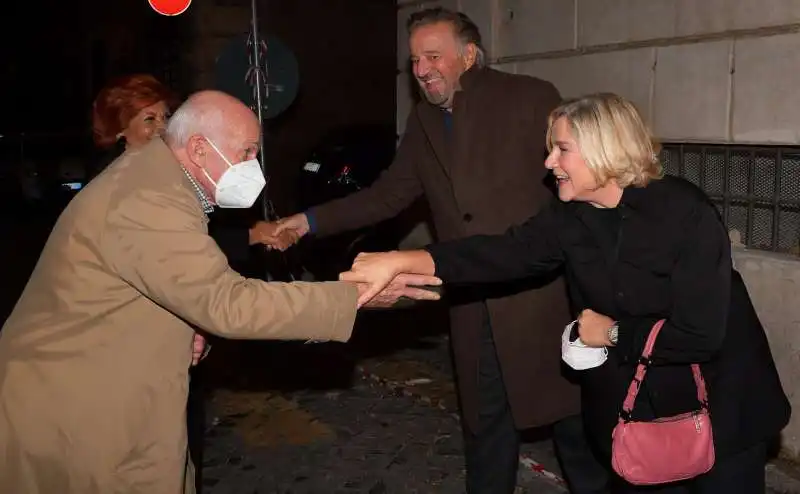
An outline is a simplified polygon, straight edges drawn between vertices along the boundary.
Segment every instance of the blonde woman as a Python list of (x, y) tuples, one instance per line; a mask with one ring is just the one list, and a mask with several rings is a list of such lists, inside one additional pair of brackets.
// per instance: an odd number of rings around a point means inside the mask
[[(400, 273), (434, 274), (448, 284), (471, 284), (508, 281), (542, 274), (564, 267), (578, 322), (580, 340), (589, 347), (606, 347), (609, 355), (602, 365), (575, 373), (581, 384), (584, 421), (589, 435), (608, 465), (612, 492), (687, 492), (709, 494), (763, 493), (767, 440), (786, 426), (791, 410), (781, 385), (766, 338), (739, 273), (732, 269), (729, 238), (716, 210), (701, 190), (682, 179), (663, 176), (653, 137), (633, 105), (615, 94), (594, 94), (564, 103), (552, 112), (549, 118), (547, 167), (557, 180), (559, 200), (540, 214), (501, 235), (472, 237), (430, 246), (424, 250), (360, 255), (344, 278), (372, 283), (374, 294)], [(717, 460), (711, 472), (684, 483), (641, 490), (610, 474), (611, 433), (650, 328), (659, 319), (667, 319), (654, 349), (652, 362), (632, 415), (643, 421), (697, 409), (696, 390), (688, 363), (700, 363), (707, 382)]]

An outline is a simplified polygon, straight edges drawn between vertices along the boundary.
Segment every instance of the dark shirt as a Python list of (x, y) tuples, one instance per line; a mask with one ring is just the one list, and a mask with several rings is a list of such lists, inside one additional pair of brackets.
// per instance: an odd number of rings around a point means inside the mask
[(443, 110), (444, 119), (445, 127), (447, 132), (447, 136), (450, 137), (452, 133), (453, 124), (453, 120), (452, 113), (445, 110)]

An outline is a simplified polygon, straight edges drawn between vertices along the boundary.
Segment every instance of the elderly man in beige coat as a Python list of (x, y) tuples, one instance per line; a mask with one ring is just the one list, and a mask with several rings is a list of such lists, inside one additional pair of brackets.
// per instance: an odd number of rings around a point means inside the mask
[[(349, 340), (363, 287), (346, 283), (269, 283), (245, 278), (230, 269), (225, 257), (207, 234), (206, 215), (215, 204), (228, 207), (249, 207), (264, 186), (257, 160), (260, 127), (254, 114), (238, 100), (216, 91), (194, 94), (173, 116), (164, 141), (158, 139), (141, 150), (121, 157), (77, 195), (61, 215), (21, 298), (0, 333), (0, 492), (12, 494), (175, 494), (194, 491), (186, 451), (185, 409), (194, 327), (226, 338)], [(405, 279), (373, 302), (386, 305), (400, 296), (433, 297), (411, 286), (438, 282), (434, 279)]]

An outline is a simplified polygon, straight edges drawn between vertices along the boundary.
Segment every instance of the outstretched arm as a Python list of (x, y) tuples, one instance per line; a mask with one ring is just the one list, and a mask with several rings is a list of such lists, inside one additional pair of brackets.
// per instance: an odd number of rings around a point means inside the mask
[(501, 235), (480, 235), (429, 246), (424, 250), (398, 251), (383, 253), (363, 253), (357, 257), (350, 271), (340, 275), (340, 279), (370, 284), (370, 289), (360, 297), (361, 301), (379, 292), (401, 273), (434, 275), (446, 283), (458, 283), (471, 284), (508, 281), (545, 274), (559, 267), (564, 260), (557, 238), (559, 214), (556, 204), (521, 225), (513, 227)]
[(417, 174), (416, 161), (427, 145), (425, 135), (415, 111), (412, 111), (409, 117), (406, 132), (401, 141), (391, 165), (368, 187), (342, 198), (334, 200), (281, 220), (276, 223), (278, 233), (291, 231), (298, 239), (310, 233), (321, 237), (373, 225), (393, 217), (409, 206), (424, 193), (422, 185)]

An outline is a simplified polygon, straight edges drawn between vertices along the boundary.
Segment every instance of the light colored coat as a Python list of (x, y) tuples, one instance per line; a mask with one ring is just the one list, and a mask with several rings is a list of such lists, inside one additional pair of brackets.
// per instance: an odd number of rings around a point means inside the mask
[(185, 413), (194, 326), (223, 337), (246, 339), (304, 339), (348, 341), (356, 315), (357, 289), (344, 283), (268, 283), (243, 277), (230, 269), (225, 257), (207, 233), (207, 220), (193, 187), (167, 146), (159, 139), (137, 152), (125, 154), (77, 195), (61, 215), (21, 297), (0, 334), (0, 492), (17, 494), (175, 494), (194, 491), (187, 469)]

